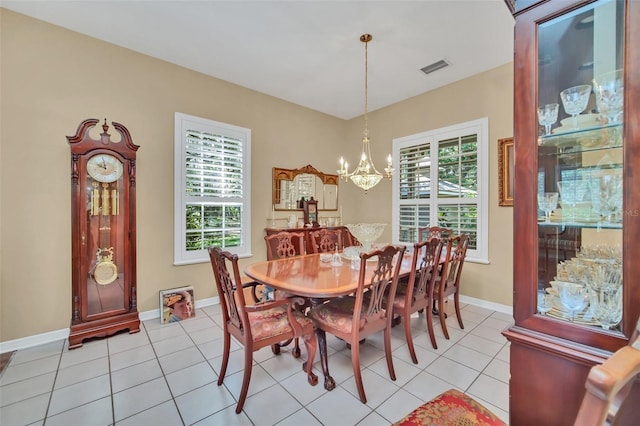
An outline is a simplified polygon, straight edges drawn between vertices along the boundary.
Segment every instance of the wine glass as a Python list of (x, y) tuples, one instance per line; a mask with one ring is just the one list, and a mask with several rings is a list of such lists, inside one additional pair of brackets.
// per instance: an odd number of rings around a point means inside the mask
[(571, 115), (574, 120), (574, 128), (578, 128), (577, 116), (583, 112), (586, 108), (588, 103), (590, 94), (592, 89), (592, 85), (581, 85), (577, 86), (571, 87), (560, 92), (560, 96), (566, 113)]
[(610, 223), (614, 214), (617, 214), (622, 208), (622, 181), (620, 177), (615, 175), (607, 174), (591, 180), (590, 187), (592, 198), (592, 205), (594, 210), (599, 214), (605, 218), (605, 223)]
[(577, 284), (566, 283), (559, 287), (559, 295), (561, 303), (571, 314), (570, 320), (574, 321), (576, 313), (582, 309), (586, 304), (585, 298), (587, 290), (585, 286)]
[(551, 311), (552, 307), (551, 295), (547, 294), (545, 290), (539, 290), (537, 296), (537, 308), (540, 313), (544, 315)]
[(599, 112), (607, 118), (608, 125), (619, 122), (622, 113), (624, 85), (623, 80), (623, 70), (620, 69), (597, 76), (592, 80), (596, 103)]
[(538, 121), (540, 125), (544, 126), (545, 130), (544, 135), (549, 135), (551, 132), (551, 127), (557, 120), (558, 116), (559, 104), (557, 103), (543, 105), (538, 108)]
[(553, 210), (557, 207), (558, 201), (558, 192), (547, 192), (543, 193), (538, 193), (538, 202), (539, 208), (545, 212), (545, 222), (550, 222), (550, 215)]
[(575, 215), (576, 205), (584, 200), (586, 194), (588, 183), (584, 182), (580, 179), (566, 179), (561, 181), (557, 182), (558, 189), (560, 194), (560, 201), (563, 212), (563, 218), (567, 218), (572, 221), (575, 219)]

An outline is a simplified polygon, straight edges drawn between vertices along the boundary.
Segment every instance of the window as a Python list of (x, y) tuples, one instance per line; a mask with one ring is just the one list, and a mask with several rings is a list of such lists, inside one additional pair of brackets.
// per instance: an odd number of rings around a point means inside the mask
[(394, 241), (400, 243), (414, 243), (417, 238), (417, 229), (421, 227), (436, 226), (453, 228), (455, 233), (469, 233), (470, 239), (467, 259), (488, 264), (488, 118), (468, 122), (393, 140), (393, 151), (394, 163), (399, 165), (399, 171), (393, 178), (393, 195), (392, 232)]
[(247, 256), (251, 254), (250, 179), (250, 154), (251, 130), (179, 113), (175, 113), (175, 237), (174, 264), (183, 264), (209, 261), (207, 249), (210, 245), (216, 245), (240, 256)]

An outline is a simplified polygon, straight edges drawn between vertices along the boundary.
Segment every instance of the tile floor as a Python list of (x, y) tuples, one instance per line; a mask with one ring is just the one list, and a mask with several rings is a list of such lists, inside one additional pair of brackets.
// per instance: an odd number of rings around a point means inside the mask
[(402, 327), (393, 328), (394, 363), (397, 377), (395, 382), (388, 378), (381, 333), (368, 339), (362, 345), (361, 356), (364, 384), (368, 402), (362, 405), (357, 395), (348, 349), (344, 342), (328, 335), (329, 368), (338, 386), (331, 392), (324, 391), (318, 357), (314, 365), (321, 382), (315, 387), (309, 386), (300, 364), (306, 356), (303, 346), (301, 359), (294, 359), (287, 348), (277, 357), (267, 347), (254, 354), (254, 366), (247, 400), (241, 415), (234, 412), (242, 380), (243, 349), (234, 343), (224, 386), (217, 386), (216, 382), (221, 360), (222, 340), (219, 304), (198, 309), (195, 319), (162, 326), (157, 319), (143, 322), (139, 333), (131, 335), (126, 333), (84, 343), (82, 348), (69, 351), (65, 340), (17, 351), (0, 378), (0, 424), (4, 426), (25, 425), (297, 425), (387, 425), (398, 420), (423, 402), (452, 387), (468, 393), (508, 422), (509, 347), (501, 333), (512, 321), (512, 316), (467, 304), (462, 310), (465, 329), (460, 329), (453, 314), (447, 320), (451, 340), (445, 340), (437, 322), (436, 331), (439, 350), (432, 350), (427, 333), (424, 316), (412, 318), (413, 335), (419, 363), (413, 364), (409, 356)]

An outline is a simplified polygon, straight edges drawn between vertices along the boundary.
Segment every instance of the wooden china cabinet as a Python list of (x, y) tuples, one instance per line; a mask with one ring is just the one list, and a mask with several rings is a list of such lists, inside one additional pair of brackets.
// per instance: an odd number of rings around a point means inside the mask
[[(640, 0), (545, 0), (505, 0), (515, 17), (514, 94), (515, 194), (514, 205), (514, 325), (504, 332), (510, 343), (510, 425), (572, 425), (584, 393), (585, 381), (590, 368), (608, 358), (612, 352), (627, 344), (640, 312), (640, 159)], [(640, 424), (640, 384), (636, 383), (629, 401), (637, 402), (625, 408), (623, 424)]]

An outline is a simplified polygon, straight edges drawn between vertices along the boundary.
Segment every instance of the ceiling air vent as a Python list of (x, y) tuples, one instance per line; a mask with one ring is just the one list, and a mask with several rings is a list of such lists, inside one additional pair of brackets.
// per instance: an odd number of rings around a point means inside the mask
[(450, 65), (448, 62), (443, 59), (421, 68), (421, 71), (428, 75), (429, 74), (446, 67)]

